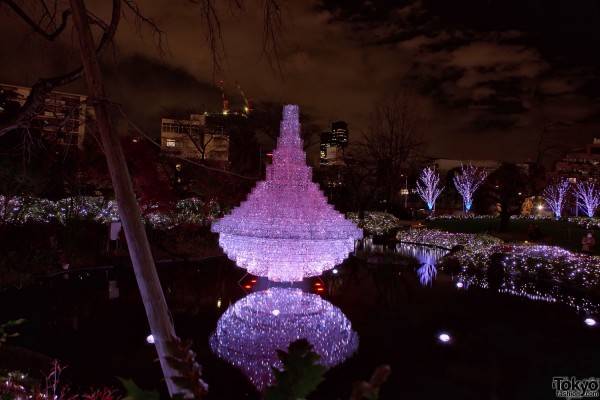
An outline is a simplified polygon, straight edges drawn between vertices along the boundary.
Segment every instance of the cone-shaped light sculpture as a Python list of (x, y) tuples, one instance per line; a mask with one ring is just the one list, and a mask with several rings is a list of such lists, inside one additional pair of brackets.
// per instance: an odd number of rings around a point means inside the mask
[(306, 163), (306, 158), (300, 133), (299, 112), (298, 105), (285, 105), (277, 145), (273, 153), (273, 163), (267, 167), (266, 180), (258, 182), (246, 200), (230, 214), (213, 224), (212, 231), (220, 234), (219, 243), (230, 259), (253, 275), (266, 277), (273, 281), (300, 281), (305, 277), (316, 276), (342, 262), (353, 249), (354, 241), (362, 237), (362, 231), (351, 222), (347, 220), (328, 203), (323, 193), (312, 180), (312, 170)]

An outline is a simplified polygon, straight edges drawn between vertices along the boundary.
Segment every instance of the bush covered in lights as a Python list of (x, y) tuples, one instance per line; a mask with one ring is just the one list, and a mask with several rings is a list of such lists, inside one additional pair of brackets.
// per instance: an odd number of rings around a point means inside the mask
[(600, 257), (570, 252), (557, 246), (516, 244), (507, 244), (496, 238), (489, 235), (481, 234), (450, 233), (438, 230), (421, 229), (398, 232), (397, 239), (403, 242), (417, 243), (442, 247), (449, 249), (460, 244), (460, 249), (446, 256), (441, 263), (441, 267), (450, 272), (471, 273), (492, 271), (509, 276), (533, 277), (567, 284), (589, 290), (600, 291)]
[(553, 281), (595, 291), (600, 290), (600, 257), (573, 253), (556, 246), (536, 245), (497, 245), (478, 248), (465, 249), (448, 256), (461, 266), (463, 271), (475, 272), (479, 271), (486, 272), (491, 268), (495, 271), (510, 275), (534, 277)]
[(399, 231), (396, 236), (396, 239), (402, 242), (423, 244), (451, 249), (457, 246), (461, 246), (471, 251), (503, 243), (501, 239), (485, 234), (453, 233), (432, 229), (422, 228), (420, 229), (412, 229), (405, 231)]
[[(72, 220), (85, 221), (83, 220), (105, 223), (119, 220), (119, 216), (116, 201), (106, 199), (102, 197), (78, 196), (59, 200), (55, 202), (44, 199), (17, 197), (7, 198), (0, 195), (0, 225), (10, 225), (17, 226), (32, 222), (39, 223), (49, 223), (55, 221), (65, 225)], [(152, 206), (140, 211), (146, 224), (158, 229), (170, 229), (182, 223), (193, 223), (203, 225), (208, 225), (220, 214), (220, 208), (217, 202), (213, 200), (206, 202), (196, 198), (188, 198), (166, 206)]]
[(366, 211), (363, 220), (360, 220), (357, 212), (351, 212), (347, 214), (347, 218), (357, 224), (359, 228), (365, 229), (368, 233), (375, 234), (382, 234), (400, 225), (400, 220), (394, 216), (388, 213), (373, 211)]

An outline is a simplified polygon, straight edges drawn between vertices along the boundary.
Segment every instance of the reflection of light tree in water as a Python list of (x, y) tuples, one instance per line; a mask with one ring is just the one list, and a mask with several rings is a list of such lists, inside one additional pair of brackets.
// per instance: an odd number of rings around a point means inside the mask
[(399, 253), (414, 257), (421, 265), (416, 271), (420, 281), (423, 286), (432, 285), (432, 281), (437, 277), (437, 271), (436, 264), (448, 251), (440, 248), (420, 245), (404, 244), (398, 244), (396, 248)]
[(419, 275), (420, 282), (423, 286), (432, 285), (432, 281), (437, 277), (437, 270), (434, 264), (428, 264), (426, 263), (416, 270), (418, 277)]

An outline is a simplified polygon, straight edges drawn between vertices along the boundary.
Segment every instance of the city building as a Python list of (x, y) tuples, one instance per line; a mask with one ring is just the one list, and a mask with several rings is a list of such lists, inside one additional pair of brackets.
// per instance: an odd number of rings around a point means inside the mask
[(332, 122), (332, 128), (330, 132), (325, 132), (321, 134), (320, 143), (320, 166), (343, 165), (344, 162), (343, 155), (343, 150), (348, 146), (348, 127), (345, 121)]
[(227, 162), (229, 157), (229, 138), (226, 126), (226, 116), (219, 114), (191, 114), (188, 119), (179, 119), (163, 118), (161, 121), (161, 145), (163, 150), (186, 158), (208, 160), (220, 162)]
[[(86, 114), (92, 112), (92, 108), (87, 108), (85, 95), (53, 91), (46, 95), (43, 109), (37, 113), (31, 124), (31, 129), (39, 129), (42, 135), (55, 139), (62, 145), (76, 145), (79, 149), (83, 148), (85, 132)], [(0, 94), (8, 94), (6, 97), (22, 106), (25, 102), (31, 91), (30, 87), (5, 84), (0, 83)]]
[[(435, 166), (437, 170), (442, 176), (454, 169), (460, 169), (462, 165), (470, 164), (477, 168), (485, 169), (489, 174), (495, 171), (502, 165), (502, 161), (492, 160), (468, 160), (446, 159), (428, 159), (423, 165), (428, 165)], [(516, 164), (523, 173), (527, 175), (529, 174), (529, 169), (530, 165), (527, 163), (518, 163)]]
[(600, 139), (594, 138), (592, 144), (587, 144), (583, 147), (567, 152), (562, 158), (555, 162), (553, 170), (547, 174), (547, 181), (549, 182), (558, 178), (567, 178), (572, 183), (588, 180), (597, 182), (600, 181)]

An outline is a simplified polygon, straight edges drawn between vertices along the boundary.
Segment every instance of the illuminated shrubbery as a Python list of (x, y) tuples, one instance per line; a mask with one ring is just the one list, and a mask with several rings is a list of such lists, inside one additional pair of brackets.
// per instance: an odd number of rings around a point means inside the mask
[(364, 220), (359, 220), (357, 212), (351, 212), (347, 214), (347, 218), (357, 224), (359, 228), (363, 228), (368, 232), (374, 234), (381, 234), (400, 225), (400, 220), (394, 216), (388, 213), (372, 211), (365, 212)]
[(441, 263), (442, 267), (459, 268), (459, 272), (487, 272), (490, 268), (509, 276), (519, 276), (540, 278), (568, 284), (581, 288), (595, 290), (600, 290), (600, 257), (575, 253), (556, 246), (517, 244), (507, 244), (492, 236), (483, 234), (450, 233), (437, 230), (421, 229), (398, 232), (397, 239), (404, 242), (418, 243), (442, 247), (450, 249), (460, 244), (461, 248), (445, 257)]
[[(102, 197), (80, 196), (63, 199), (55, 202), (43, 199), (15, 197), (10, 199), (0, 196), (0, 224), (17, 226), (32, 222), (39, 223), (48, 223), (52, 221), (56, 221), (65, 226), (69, 220), (86, 221), (84, 220), (106, 223), (119, 220), (118, 211), (116, 201), (112, 200), (107, 201)], [(175, 205), (168, 207), (160, 207), (156, 206), (147, 208), (144, 214), (144, 222), (155, 228), (162, 229), (169, 229), (182, 223), (192, 223), (207, 225), (220, 214), (220, 208), (217, 202), (213, 200), (206, 203), (196, 198), (191, 198), (178, 201)]]
[(424, 244), (441, 247), (449, 249), (459, 245), (471, 251), (475, 251), (491, 246), (501, 244), (502, 240), (486, 234), (456, 233), (451, 233), (439, 230), (422, 228), (418, 229), (412, 229), (405, 231), (399, 231), (396, 236), (397, 240), (404, 242)]

